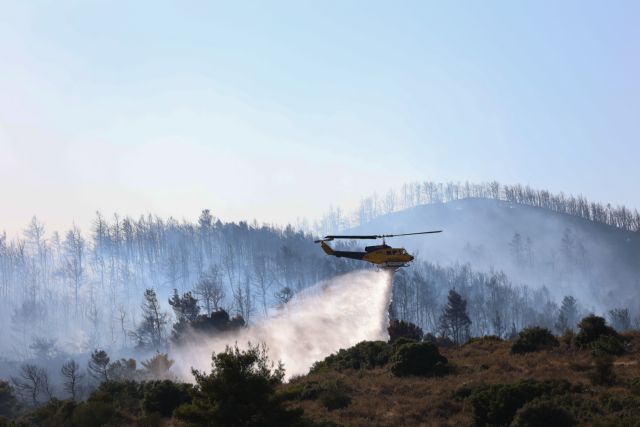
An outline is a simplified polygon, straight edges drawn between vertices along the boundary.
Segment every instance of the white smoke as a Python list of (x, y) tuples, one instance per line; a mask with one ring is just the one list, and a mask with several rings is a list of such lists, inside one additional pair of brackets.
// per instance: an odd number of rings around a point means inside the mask
[(197, 335), (187, 344), (171, 349), (171, 357), (175, 359), (178, 373), (184, 381), (193, 381), (190, 369), (210, 370), (212, 353), (223, 351), (225, 346), (237, 343), (239, 347), (246, 347), (248, 342), (254, 344), (263, 343), (267, 345), (270, 360), (284, 362), (287, 378), (299, 374), (306, 374), (314, 362), (320, 360), (342, 348), (348, 348), (363, 340), (388, 340), (388, 312), (392, 282), (390, 272), (357, 271), (322, 282), (298, 294), (283, 308), (274, 312), (270, 317), (235, 334), (209, 336)]

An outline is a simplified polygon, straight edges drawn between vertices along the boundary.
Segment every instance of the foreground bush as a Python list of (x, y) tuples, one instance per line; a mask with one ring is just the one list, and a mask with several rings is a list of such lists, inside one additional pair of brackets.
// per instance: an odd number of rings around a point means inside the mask
[(548, 400), (535, 400), (526, 404), (518, 410), (513, 421), (510, 426), (513, 427), (544, 427), (548, 426), (561, 427), (572, 427), (577, 425), (575, 418), (568, 410)]
[(388, 328), (389, 338), (389, 342), (393, 343), (401, 338), (405, 338), (417, 341), (421, 340), (423, 336), (423, 332), (421, 328), (416, 325), (412, 323), (401, 320), (393, 320), (390, 324)]
[(290, 410), (284, 407), (282, 399), (275, 392), (277, 386), (281, 384), (284, 376), (284, 370), (281, 365), (276, 367), (268, 360), (265, 347), (251, 346), (245, 352), (237, 347), (232, 348), (228, 347), (224, 352), (212, 355), (212, 371), (208, 374), (195, 370), (193, 372), (197, 384), (194, 388), (192, 402), (180, 406), (174, 410), (174, 416), (193, 426), (291, 426), (302, 425), (302, 410)]
[(399, 346), (395, 351), (390, 360), (392, 373), (397, 376), (427, 376), (444, 373), (447, 359), (439, 353), (437, 346), (430, 342), (421, 342), (419, 343), (409, 343)]
[(610, 354), (621, 354), (624, 350), (621, 337), (613, 328), (607, 325), (605, 319), (599, 316), (591, 315), (582, 319), (579, 325), (579, 331), (574, 340), (574, 344), (580, 348), (592, 348), (596, 347), (599, 351)]
[(98, 388), (88, 398), (87, 403), (103, 403), (119, 411), (136, 414), (140, 412), (140, 403), (144, 395), (143, 384), (133, 381), (107, 381), (100, 384)]
[(17, 410), (17, 401), (13, 387), (9, 383), (5, 381), (0, 380), (0, 417), (4, 417), (8, 418), (12, 417)]
[(173, 414), (174, 409), (183, 404), (191, 402), (190, 392), (193, 387), (187, 384), (176, 383), (169, 380), (162, 381), (151, 381), (144, 384), (144, 395), (142, 403), (142, 407), (147, 414), (157, 413), (164, 417), (169, 417)]
[(330, 411), (347, 407), (351, 402), (351, 389), (340, 380), (336, 380), (326, 385), (319, 394), (319, 401), (326, 409)]
[(363, 341), (347, 349), (341, 349), (338, 352), (327, 357), (322, 361), (314, 363), (310, 371), (312, 373), (317, 373), (327, 369), (333, 369), (337, 370), (352, 369), (358, 370), (363, 369), (371, 369), (384, 366), (388, 363), (393, 349), (390, 345), (382, 341)]
[(530, 401), (543, 396), (550, 397), (565, 394), (574, 390), (568, 381), (548, 381), (540, 382), (533, 380), (524, 380), (511, 384), (496, 384), (480, 387), (473, 391), (469, 397), (473, 413), (473, 422), (475, 426), (506, 426), (511, 423), (517, 411)]
[(511, 348), (511, 354), (519, 354), (539, 351), (559, 346), (559, 341), (548, 329), (539, 327), (531, 327), (525, 329), (518, 334), (518, 338), (513, 344)]

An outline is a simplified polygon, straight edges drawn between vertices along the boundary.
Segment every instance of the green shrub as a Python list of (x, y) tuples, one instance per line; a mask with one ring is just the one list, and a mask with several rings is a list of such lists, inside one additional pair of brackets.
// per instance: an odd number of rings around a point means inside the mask
[(13, 387), (9, 383), (5, 381), (0, 381), (0, 417), (6, 417), (8, 418), (13, 416), (17, 410), (17, 401)]
[(93, 401), (94, 402), (88, 401), (78, 405), (75, 409), (73, 415), (73, 425), (79, 427), (90, 427), (108, 425), (120, 425), (124, 424), (122, 418), (117, 413), (113, 405), (107, 402)]
[(401, 320), (393, 320), (390, 324), (388, 328), (389, 338), (389, 343), (393, 343), (401, 338), (406, 338), (417, 341), (421, 340), (423, 336), (423, 332), (421, 328), (416, 325), (412, 323)]
[(363, 341), (348, 349), (341, 349), (338, 352), (327, 357), (322, 361), (316, 362), (311, 368), (310, 373), (316, 373), (328, 369), (342, 370), (347, 369), (371, 369), (384, 366), (388, 363), (392, 351), (392, 347), (388, 344), (382, 341)]
[(485, 343), (496, 343), (503, 342), (503, 339), (495, 335), (486, 335), (488, 336), (476, 337), (472, 337), (463, 345), (470, 345), (478, 343), (482, 344)]
[(602, 336), (591, 343), (590, 346), (592, 349), (592, 355), (596, 356), (601, 355), (620, 355), (625, 353), (625, 348), (622, 340), (617, 338), (613, 336)]
[(170, 417), (175, 408), (183, 404), (191, 402), (191, 397), (189, 393), (191, 386), (186, 384), (175, 383), (169, 380), (164, 380), (160, 381), (151, 381), (143, 384), (143, 395), (142, 406), (146, 414), (157, 413), (164, 417)]
[(451, 348), (456, 346), (456, 343), (448, 337), (444, 336), (439, 336), (437, 337), (431, 333), (427, 333), (423, 338), (423, 341), (427, 342), (431, 342), (439, 347), (446, 348)]
[(276, 394), (276, 388), (281, 385), (284, 375), (284, 369), (281, 364), (276, 367), (268, 360), (266, 347), (249, 345), (248, 350), (241, 350), (237, 347), (227, 347), (224, 352), (212, 355), (212, 372), (206, 373), (194, 370), (193, 374), (197, 383), (192, 394), (192, 403), (183, 404), (174, 410), (173, 416), (192, 425), (249, 426), (260, 426), (297, 425), (301, 422), (302, 410), (289, 409), (284, 406), (281, 397)]
[(466, 384), (463, 384), (462, 386), (458, 388), (451, 392), (451, 398), (456, 401), (462, 401), (466, 399), (471, 396), (475, 389), (474, 387)]
[(531, 327), (525, 329), (518, 334), (518, 337), (511, 347), (511, 354), (518, 354), (534, 352), (559, 346), (559, 342), (557, 339), (548, 329), (539, 327)]
[(443, 373), (448, 360), (439, 353), (437, 346), (430, 342), (421, 342), (419, 343), (410, 343), (402, 345), (396, 349), (390, 360), (392, 373), (397, 376), (426, 376)]
[(330, 411), (347, 407), (351, 402), (351, 390), (339, 379), (324, 386), (318, 397), (319, 401), (326, 409)]
[(541, 382), (533, 380), (524, 380), (511, 384), (496, 384), (479, 387), (473, 391), (469, 399), (472, 407), (473, 417), (473, 425), (478, 426), (505, 426), (510, 424), (517, 411), (527, 403), (539, 397), (561, 395), (573, 390), (571, 384), (566, 381), (557, 381), (553, 380)]
[(162, 418), (161, 414), (157, 413), (149, 413), (151, 414), (146, 414), (135, 421), (135, 427), (158, 427), (162, 426)]
[(106, 381), (101, 383), (99, 387), (88, 397), (88, 402), (107, 403), (115, 409), (134, 414), (140, 414), (140, 402), (143, 398), (143, 394), (142, 385), (134, 381)]
[(577, 347), (582, 348), (591, 347), (592, 344), (603, 337), (609, 337), (614, 339), (621, 340), (620, 336), (614, 329), (607, 325), (605, 319), (599, 316), (591, 315), (582, 319), (578, 325), (579, 331), (574, 339), (574, 343)]
[(60, 400), (53, 398), (43, 405), (38, 407), (17, 419), (13, 425), (20, 427), (25, 426), (53, 427), (64, 426), (72, 427), (72, 417), (76, 406), (75, 402), (68, 400)]
[(316, 381), (309, 381), (307, 382), (303, 382), (293, 385), (289, 384), (289, 386), (282, 391), (277, 393), (285, 400), (316, 400), (324, 389), (324, 385)]
[(548, 400), (535, 400), (526, 404), (517, 411), (513, 421), (510, 427), (546, 427), (550, 426), (559, 427), (572, 427), (577, 425), (575, 418), (568, 410)]
[(391, 352), (393, 353), (396, 349), (405, 344), (416, 343), (420, 341), (404, 337), (401, 337), (391, 343)]

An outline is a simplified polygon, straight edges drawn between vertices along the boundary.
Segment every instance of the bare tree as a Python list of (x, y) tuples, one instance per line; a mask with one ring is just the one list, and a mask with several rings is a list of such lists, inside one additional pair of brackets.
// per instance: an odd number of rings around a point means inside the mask
[(43, 394), (50, 398), (52, 397), (52, 391), (49, 382), (48, 374), (45, 369), (32, 364), (25, 364), (21, 366), (18, 377), (12, 377), (11, 379), (13, 384), (19, 395), (20, 395), (26, 400), (30, 400), (30, 402), (33, 406), (37, 406), (40, 402), (39, 399)]
[(75, 313), (78, 314), (79, 296), (79, 290), (85, 273), (84, 266), (84, 255), (85, 241), (78, 228), (75, 226), (68, 231), (64, 243), (65, 260), (63, 267), (65, 276), (67, 277), (73, 289), (75, 308)]
[(615, 329), (621, 332), (625, 332), (631, 329), (631, 318), (630, 313), (628, 308), (618, 308), (610, 310), (608, 313), (607, 312), (610, 322)]
[(73, 360), (69, 360), (68, 362), (64, 363), (61, 369), (61, 375), (65, 378), (63, 383), (65, 391), (71, 396), (72, 400), (76, 400), (78, 396), (80, 384), (79, 383), (84, 376), (84, 374), (81, 374), (79, 365)]
[(267, 316), (268, 312), (268, 296), (272, 283), (269, 279), (269, 273), (267, 255), (261, 251), (259, 252), (254, 252), (253, 260), (253, 275), (255, 282), (254, 282), (261, 300), (262, 311), (264, 316)]
[(285, 305), (293, 298), (294, 294), (294, 293), (291, 288), (285, 286), (276, 292), (275, 297), (278, 302), (278, 305), (281, 307)]
[(224, 289), (222, 285), (219, 271), (217, 266), (212, 265), (206, 273), (201, 276), (195, 288), (194, 293), (203, 304), (207, 314), (217, 311), (221, 308), (221, 304), (225, 296)]

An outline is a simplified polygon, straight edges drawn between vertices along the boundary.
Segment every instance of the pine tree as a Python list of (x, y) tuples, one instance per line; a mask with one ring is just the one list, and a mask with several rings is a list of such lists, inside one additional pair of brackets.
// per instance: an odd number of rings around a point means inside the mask
[(200, 310), (197, 299), (193, 297), (191, 292), (184, 293), (181, 298), (176, 289), (174, 289), (174, 294), (170, 300), (169, 298), (169, 303), (175, 314), (177, 322), (191, 322), (195, 320), (199, 314)]
[(559, 333), (563, 333), (567, 330), (574, 330), (578, 321), (578, 310), (577, 301), (574, 297), (570, 296), (564, 296), (561, 307), (558, 315), (558, 319), (555, 326)]
[(197, 299), (192, 296), (191, 292), (188, 292), (180, 296), (174, 288), (174, 294), (170, 300), (169, 298), (169, 303), (173, 309), (177, 320), (172, 327), (171, 340), (175, 343), (179, 342), (187, 328), (197, 319), (200, 311)]
[(91, 357), (88, 363), (88, 371), (91, 377), (92, 377), (99, 382), (107, 381), (109, 379), (108, 374), (108, 367), (110, 360), (109, 356), (104, 350), (96, 349), (91, 355)]
[(153, 289), (147, 289), (144, 294), (145, 302), (142, 306), (142, 321), (134, 335), (138, 342), (138, 347), (147, 349), (151, 348), (157, 351), (161, 348), (164, 343), (164, 330), (168, 320), (168, 314), (161, 310), (156, 294)]
[(148, 360), (141, 362), (145, 370), (145, 374), (147, 378), (155, 380), (161, 380), (172, 379), (174, 378), (170, 371), (170, 369), (174, 363), (174, 360), (170, 359), (167, 354), (158, 352), (155, 356)]
[(442, 335), (450, 337), (455, 342), (459, 344), (463, 343), (468, 338), (471, 321), (466, 311), (467, 302), (462, 297), (462, 296), (453, 289), (449, 291), (447, 304), (444, 308), (440, 320), (440, 327)]

